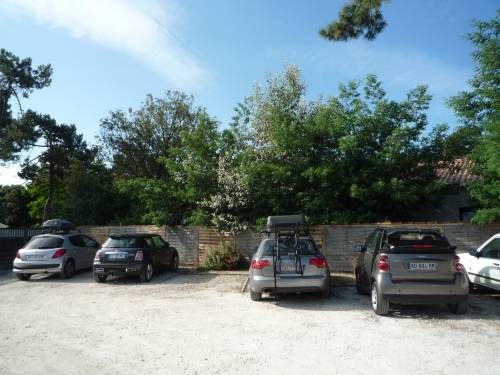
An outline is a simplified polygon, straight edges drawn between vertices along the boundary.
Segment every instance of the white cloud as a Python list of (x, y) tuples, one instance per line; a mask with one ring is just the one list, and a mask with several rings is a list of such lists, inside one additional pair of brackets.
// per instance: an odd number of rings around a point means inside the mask
[(19, 178), (17, 174), (20, 170), (20, 168), (18, 165), (14, 165), (4, 166), (0, 165), (0, 185), (10, 185), (21, 184), (25, 182), (23, 179)]
[(49, 26), (63, 29), (69, 32), (74, 38), (83, 38), (102, 45), (127, 52), (151, 67), (174, 85), (180, 88), (187, 87), (191, 88), (200, 86), (207, 78), (208, 74), (182, 44), (169, 30), (177, 21), (181, 12), (171, 0), (80, 0), (76, 1), (64, 0), (4, 0), (1, 4), (5, 9), (31, 15), (38, 21)]

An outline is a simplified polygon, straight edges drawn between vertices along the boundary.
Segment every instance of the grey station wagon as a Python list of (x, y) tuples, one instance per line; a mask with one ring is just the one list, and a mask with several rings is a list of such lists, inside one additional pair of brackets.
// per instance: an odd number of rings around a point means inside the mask
[(261, 299), (262, 293), (286, 293), (309, 292), (320, 292), (323, 298), (328, 298), (330, 294), (330, 271), (326, 259), (320, 251), (304, 226), (304, 217), (300, 215), (289, 215), (285, 216), (269, 216), (267, 223), (267, 238), (263, 239), (252, 259), (249, 274), (250, 295), (252, 300), (257, 301)]
[(415, 303), (424, 304), (428, 303), (447, 304), (451, 312), (458, 313), (463, 313), (467, 312), (469, 287), (467, 278), (464, 272), (464, 267), (459, 263), (460, 259), (455, 253), (456, 246), (451, 246), (446, 238), (437, 231), (431, 230), (395, 230), (389, 231), (381, 228), (375, 230), (368, 236), (365, 245), (356, 245), (354, 250), (357, 254), (355, 261), (356, 286), (359, 293), (371, 294), (372, 305), (375, 312), (381, 315), (387, 314), (391, 303)]

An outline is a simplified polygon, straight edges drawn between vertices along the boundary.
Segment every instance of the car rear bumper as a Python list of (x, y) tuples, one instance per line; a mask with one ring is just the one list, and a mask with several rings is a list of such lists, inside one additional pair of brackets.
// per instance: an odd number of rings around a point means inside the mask
[(32, 274), (43, 273), (58, 273), (62, 271), (63, 267), (63, 262), (52, 261), (48, 262), (36, 262), (24, 261), (16, 260), (13, 265), (13, 272), (16, 273)]
[(392, 281), (388, 273), (379, 273), (377, 276), (377, 285), (381, 294), (390, 302), (401, 303), (456, 303), (464, 301), (468, 298), (469, 290), (469, 286), (467, 278), (463, 273), (457, 273), (454, 281), (400, 281), (396, 282)]
[(280, 292), (284, 293), (307, 292), (317, 292), (323, 290), (329, 286), (330, 279), (328, 275), (324, 274), (325, 275), (305, 276), (277, 276), (275, 285), (274, 277), (261, 276), (251, 275), (250, 280), (250, 289), (254, 292)]
[(142, 272), (143, 266), (142, 264), (137, 264), (93, 264), (93, 270), (94, 274), (101, 275), (133, 275), (138, 276)]

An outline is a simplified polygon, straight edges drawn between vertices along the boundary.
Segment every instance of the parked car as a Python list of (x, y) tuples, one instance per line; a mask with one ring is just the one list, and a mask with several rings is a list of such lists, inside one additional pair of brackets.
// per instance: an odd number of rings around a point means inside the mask
[(162, 269), (169, 269), (173, 271), (177, 270), (179, 263), (179, 256), (177, 250), (164, 241), (159, 235), (151, 234), (117, 234), (109, 237), (100, 250), (96, 253), (93, 266), (94, 278), (97, 282), (104, 282), (109, 275), (131, 275), (138, 276), (141, 281), (150, 281), (153, 277), (154, 273)]
[(13, 263), (13, 271), (20, 280), (28, 280), (33, 274), (46, 273), (57, 273), (63, 278), (71, 278), (76, 270), (88, 268), (92, 267), (94, 257), (99, 246), (98, 242), (88, 236), (78, 233), (49, 233), (41, 235), (35, 236), (21, 249), (17, 252), (16, 257)]
[(429, 230), (395, 230), (375, 229), (368, 237), (364, 245), (356, 245), (354, 250), (357, 255), (355, 262), (356, 287), (359, 293), (371, 294), (372, 305), (375, 312), (380, 315), (388, 314), (390, 303), (401, 303), (405, 304), (416, 303), (442, 303), (447, 304), (450, 311), (456, 313), (466, 313), (468, 305), (468, 296), (469, 288), (466, 274), (459, 258), (455, 253), (456, 247), (450, 245), (447, 239), (437, 231)]
[(484, 243), (477, 249), (472, 249), (469, 253), (459, 254), (463, 265), (468, 275), (469, 281), (472, 285), (476, 284), (499, 291), (500, 291), (500, 233), (493, 236)]
[(263, 293), (285, 293), (308, 292), (320, 292), (323, 298), (328, 298), (330, 294), (330, 271), (325, 257), (320, 251), (312, 238), (304, 227), (304, 219), (302, 215), (288, 215), (286, 216), (269, 216), (267, 223), (267, 238), (263, 239), (252, 259), (249, 271), (249, 284), (251, 300), (257, 301), (261, 299)]

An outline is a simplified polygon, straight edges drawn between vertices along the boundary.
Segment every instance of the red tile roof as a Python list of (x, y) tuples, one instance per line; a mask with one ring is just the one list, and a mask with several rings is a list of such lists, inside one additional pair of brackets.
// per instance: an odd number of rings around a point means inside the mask
[(436, 170), (436, 174), (439, 179), (443, 182), (447, 184), (457, 184), (462, 185), (468, 182), (480, 180), (480, 177), (472, 174), (472, 167), (474, 166), (474, 162), (471, 160), (463, 158), (465, 159), (456, 159), (450, 164), (444, 165)]

